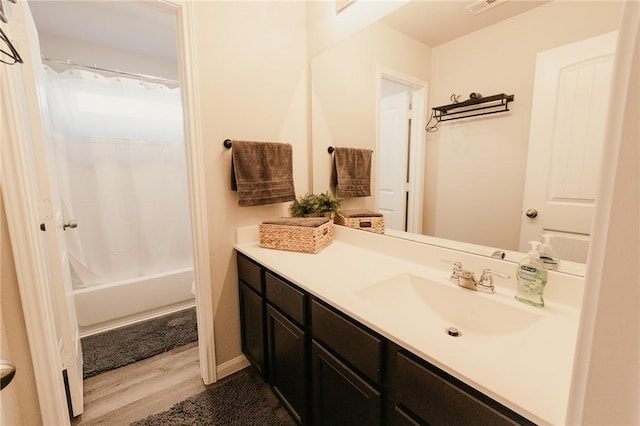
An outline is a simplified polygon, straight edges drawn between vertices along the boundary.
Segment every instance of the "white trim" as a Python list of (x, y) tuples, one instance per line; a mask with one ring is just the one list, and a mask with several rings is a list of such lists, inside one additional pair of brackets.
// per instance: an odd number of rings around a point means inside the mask
[(2, 129), (3, 150), (1, 158), (2, 168), (1, 172), (2, 190), (17, 276), (40, 408), (42, 423), (46, 425), (70, 425), (65, 389), (62, 378), (62, 364), (55, 327), (56, 322), (50, 300), (46, 253), (43, 246), (39, 228), (37, 197), (37, 182), (28, 142), (29, 130), (21, 125), (29, 120), (25, 112), (24, 95), (18, 90), (24, 86), (20, 76), (20, 70), (17, 66), (9, 67), (4, 66), (0, 83), (3, 116)]
[(243, 354), (237, 357), (221, 364), (216, 368), (218, 378), (221, 379), (239, 371), (251, 365), (248, 360)]
[(185, 136), (185, 144), (189, 189), (194, 261), (199, 349), (201, 376), (205, 384), (214, 383), (217, 379), (216, 366), (213, 306), (211, 288), (206, 201), (204, 161), (198, 91), (198, 79), (196, 62), (193, 8), (189, 2), (181, 1), (172, 4), (176, 13), (177, 29), (178, 60), (183, 101)]
[[(637, 144), (637, 126), (635, 133), (624, 126), (630, 121), (637, 124), (638, 92), (630, 89), (632, 79), (638, 79), (634, 65), (638, 60), (637, 45), (640, 28), (640, 3), (631, 1), (624, 4), (618, 37), (612, 84), (611, 101), (604, 117), (607, 121), (606, 136), (607, 144), (603, 154), (600, 182), (593, 222), (585, 275), (585, 288), (575, 354), (573, 371), (567, 410), (567, 424), (595, 424), (606, 415), (610, 419), (611, 407), (606, 407), (607, 399), (596, 407), (586, 405), (603, 393), (617, 395), (621, 392), (632, 395), (621, 410), (618, 406), (612, 424), (636, 424), (639, 417), (638, 407), (632, 396), (638, 392), (638, 376), (628, 381), (620, 381), (620, 369), (624, 367), (624, 376), (631, 377), (638, 367), (618, 363), (612, 366), (610, 357), (602, 358), (604, 352), (623, 351), (626, 360), (637, 361), (638, 327), (633, 315), (637, 318), (638, 301), (637, 296), (637, 273), (638, 235), (623, 239), (609, 233), (624, 206), (620, 201), (633, 191), (638, 191), (638, 180), (630, 184), (620, 183), (621, 176), (631, 175), (623, 167), (630, 166), (621, 164), (620, 157), (630, 151), (632, 144)], [(605, 342), (598, 334), (603, 335), (602, 330), (613, 330), (623, 326), (631, 340), (617, 346), (604, 348), (596, 344)], [(620, 305), (615, 302), (628, 296), (635, 297), (635, 304)], [(607, 390), (597, 389), (605, 381), (600, 377), (607, 377)], [(617, 296), (600, 296), (615, 291)], [(621, 358), (616, 354), (614, 364)], [(636, 246), (629, 246), (628, 242), (635, 242)], [(614, 374), (608, 375), (612, 367)], [(633, 228), (624, 230), (630, 232)]]
[[(380, 151), (380, 103), (383, 78), (404, 85), (411, 89), (411, 95), (413, 114), (411, 130), (410, 163), (409, 168), (411, 187), (409, 193), (407, 212), (407, 232), (422, 234), (423, 201), (426, 135), (423, 130), (425, 126), (425, 113), (427, 98), (427, 82), (378, 65), (376, 69), (377, 77), (376, 118), (376, 152)], [(377, 196), (375, 202), (375, 211), (379, 208)], [(380, 188), (376, 187), (375, 191), (376, 195)], [(377, 178), (376, 186), (380, 185)]]

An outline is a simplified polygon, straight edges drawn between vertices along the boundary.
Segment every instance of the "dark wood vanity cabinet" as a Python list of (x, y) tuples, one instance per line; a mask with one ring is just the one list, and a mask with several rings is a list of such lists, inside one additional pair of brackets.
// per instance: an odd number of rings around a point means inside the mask
[(274, 392), (298, 423), (305, 425), (349, 426), (354, 425), (392, 425), (396, 426), (481, 424), (486, 425), (534, 425), (530, 421), (381, 336), (333, 307), (314, 297), (238, 252), (238, 269), (243, 352), (270, 384)]
[(241, 340), (242, 350), (245, 355), (261, 374), (263, 378), (267, 377), (266, 349), (265, 328), (265, 302), (262, 295), (264, 286), (264, 272), (262, 268), (245, 257), (239, 255), (237, 259), (239, 283), (239, 293), (241, 324)]
[(314, 340), (312, 344), (313, 374), (313, 425), (320, 426), (380, 425), (382, 420), (382, 393), (368, 383), (352, 369)]
[(311, 301), (311, 311), (313, 382), (313, 425), (355, 425), (360, 424), (373, 426), (382, 424), (382, 339), (376, 336), (338, 312), (316, 300)]
[(269, 368), (269, 382), (274, 392), (282, 402), (294, 419), (300, 424), (306, 424), (308, 415), (308, 365), (306, 323), (306, 295), (295, 287), (269, 272), (265, 273), (267, 305), (266, 311), (268, 360)]
[(399, 420), (397, 424), (461, 425), (475, 424), (490, 426), (503, 426), (525, 424), (533, 424), (526, 419), (514, 413), (477, 391), (458, 381), (444, 372), (401, 349), (397, 355), (395, 366), (395, 390), (393, 398), (397, 405), (395, 415)]
[(270, 385), (273, 391), (293, 418), (300, 424), (307, 424), (309, 397), (309, 368), (308, 343), (306, 328), (306, 313), (307, 295), (291, 284), (263, 268), (238, 252), (238, 270), (241, 325), (241, 343), (243, 352)]

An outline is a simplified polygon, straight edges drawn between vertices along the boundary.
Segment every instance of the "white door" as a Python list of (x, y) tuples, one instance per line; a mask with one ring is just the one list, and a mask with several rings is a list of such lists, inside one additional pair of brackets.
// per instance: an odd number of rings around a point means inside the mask
[(69, 394), (73, 416), (81, 414), (83, 410), (82, 353), (73, 299), (69, 265), (64, 236), (64, 232), (75, 232), (73, 224), (69, 225), (73, 218), (63, 217), (55, 176), (50, 139), (47, 134), (46, 115), (40, 112), (46, 110), (42, 89), (37, 83), (43, 78), (44, 71), (40, 64), (40, 52), (37, 31), (27, 3), (22, 1), (16, 5), (16, 14), (11, 20), (12, 33), (16, 35), (19, 51), (24, 61), (20, 68), (24, 87), (24, 101), (28, 116), (25, 125), (30, 131), (33, 156), (38, 182), (39, 198), (38, 202), (41, 221), (42, 235), (48, 258), (48, 268), (51, 285), (51, 303), (57, 320), (56, 327), (62, 361), (60, 379), (65, 381), (65, 385)]
[(539, 53), (537, 57), (532, 112), (528, 159), (521, 227), (520, 251), (529, 251), (527, 241), (541, 239), (542, 232), (554, 235), (552, 242), (557, 258), (585, 263), (597, 190), (609, 99), (617, 32), (603, 35)]
[(382, 94), (380, 102), (379, 129), (379, 140), (380, 145), (378, 154), (379, 174), (379, 210), (385, 217), (385, 227), (402, 231), (406, 231), (408, 168), (408, 152), (410, 95), (404, 86), (384, 79), (382, 85)]

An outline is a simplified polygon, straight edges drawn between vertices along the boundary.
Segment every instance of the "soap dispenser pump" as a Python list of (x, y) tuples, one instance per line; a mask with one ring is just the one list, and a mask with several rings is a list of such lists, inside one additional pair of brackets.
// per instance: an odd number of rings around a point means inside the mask
[(544, 301), (543, 294), (547, 281), (547, 270), (545, 269), (538, 252), (539, 241), (529, 241), (531, 248), (527, 255), (527, 257), (521, 260), (517, 267), (516, 274), (517, 281), (515, 297), (518, 301), (537, 307), (544, 307)]
[(540, 247), (539, 251), (540, 259), (544, 265), (545, 269), (552, 270), (557, 270), (558, 266), (558, 260), (555, 256), (550, 241), (552, 237), (552, 234), (544, 233), (546, 234), (542, 234), (544, 241)]

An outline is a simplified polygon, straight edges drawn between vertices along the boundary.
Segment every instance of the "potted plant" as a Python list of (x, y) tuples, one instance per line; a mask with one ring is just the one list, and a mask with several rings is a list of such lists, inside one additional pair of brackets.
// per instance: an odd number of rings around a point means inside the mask
[(340, 206), (340, 201), (332, 197), (327, 190), (327, 193), (315, 194), (307, 194), (298, 198), (291, 204), (290, 209), (292, 216), (297, 217), (322, 216), (327, 216), (331, 218)]

